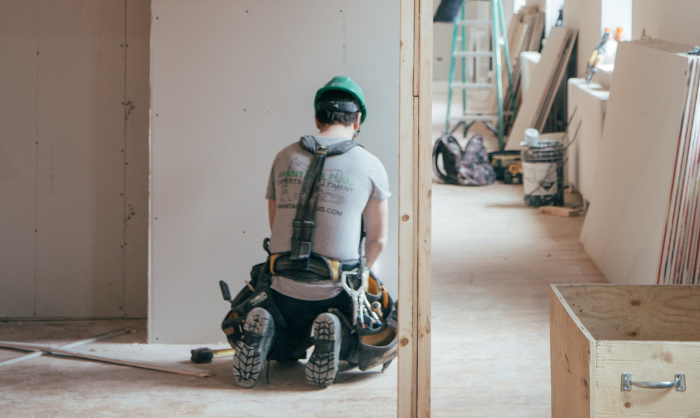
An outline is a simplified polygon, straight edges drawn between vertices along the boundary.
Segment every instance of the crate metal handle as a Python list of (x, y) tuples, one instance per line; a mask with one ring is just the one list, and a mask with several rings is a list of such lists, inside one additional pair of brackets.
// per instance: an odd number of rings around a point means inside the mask
[(633, 381), (631, 373), (622, 373), (622, 391), (631, 391), (633, 385), (641, 388), (662, 389), (675, 387), (675, 391), (685, 391), (686, 389), (685, 374), (675, 374), (675, 381), (653, 381), (649, 382)]

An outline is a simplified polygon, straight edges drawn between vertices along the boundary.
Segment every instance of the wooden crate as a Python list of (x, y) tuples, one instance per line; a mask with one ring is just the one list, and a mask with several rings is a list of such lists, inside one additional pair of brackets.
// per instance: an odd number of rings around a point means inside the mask
[[(700, 417), (700, 286), (660, 285), (551, 285), (550, 302), (552, 418), (575, 417)], [(633, 381), (674, 381), (676, 374), (685, 374), (685, 390), (643, 388), (632, 386), (630, 391), (622, 391), (622, 373), (630, 373)]]

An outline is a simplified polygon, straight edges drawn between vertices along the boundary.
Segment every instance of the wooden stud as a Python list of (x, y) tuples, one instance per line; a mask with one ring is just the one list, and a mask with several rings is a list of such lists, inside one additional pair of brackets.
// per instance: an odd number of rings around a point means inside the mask
[(400, 124), (399, 169), (400, 173), (399, 196), (399, 296), (401, 303), (399, 311), (398, 417), (430, 417), (430, 218), (431, 173), (430, 166), (432, 121), (431, 104), (432, 26), (432, 1), (420, 0), (401, 0), (400, 66)]

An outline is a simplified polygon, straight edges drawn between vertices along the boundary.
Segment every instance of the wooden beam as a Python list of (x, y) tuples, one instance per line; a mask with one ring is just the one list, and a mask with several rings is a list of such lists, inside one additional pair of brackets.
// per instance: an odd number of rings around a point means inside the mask
[(399, 202), (399, 299), (401, 303), (399, 311), (398, 417), (422, 418), (430, 416), (430, 208), (432, 174), (430, 169), (432, 124), (431, 83), (432, 47), (432, 0), (401, 0), (400, 69), (400, 91)]

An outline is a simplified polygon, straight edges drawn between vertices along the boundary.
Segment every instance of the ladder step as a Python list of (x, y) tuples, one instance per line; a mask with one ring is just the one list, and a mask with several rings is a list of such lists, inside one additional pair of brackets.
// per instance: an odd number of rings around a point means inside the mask
[[(468, 112), (463, 114), (463, 116), (498, 116), (498, 112), (496, 111), (476, 111), (474, 112)], [(508, 116), (512, 115), (513, 111), (503, 111), (503, 116)]]
[(457, 121), (489, 121), (493, 120), (498, 119), (498, 118), (497, 114), (496, 116), (452, 116), (448, 119), (450, 120)]
[(459, 26), (491, 26), (493, 23), (493, 21), (488, 19), (474, 19), (470, 20), (460, 20), (455, 23)]
[(492, 83), (452, 83), (449, 88), (456, 89), (492, 89), (496, 88), (496, 85)]
[(493, 52), (491, 51), (454, 51), (453, 54), (454, 57), (493, 57)]

